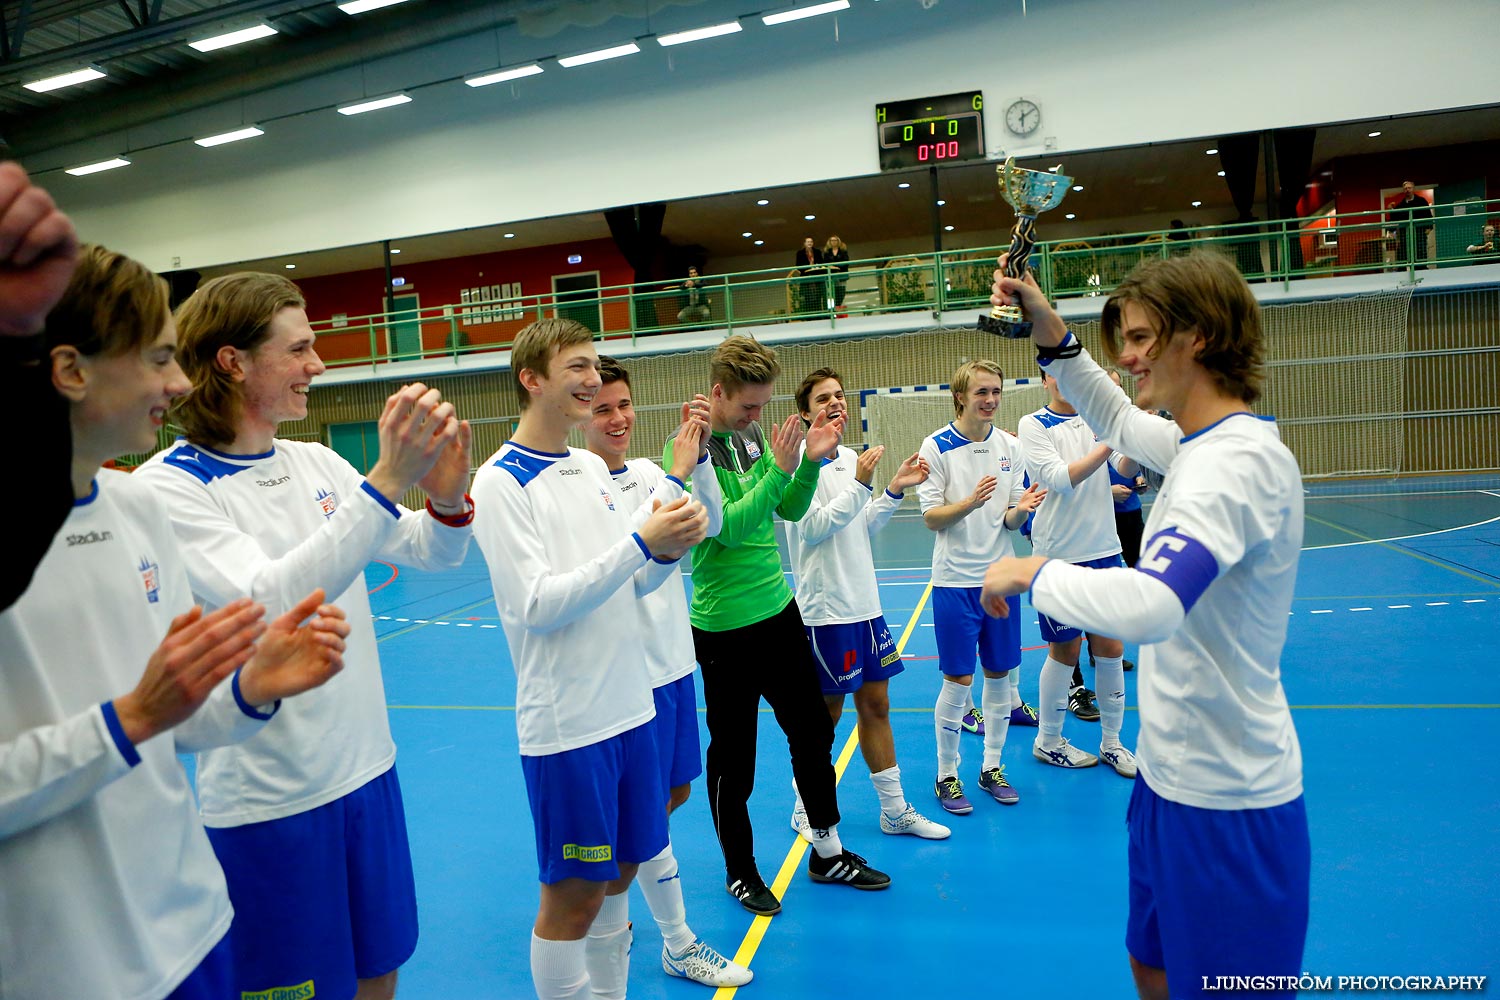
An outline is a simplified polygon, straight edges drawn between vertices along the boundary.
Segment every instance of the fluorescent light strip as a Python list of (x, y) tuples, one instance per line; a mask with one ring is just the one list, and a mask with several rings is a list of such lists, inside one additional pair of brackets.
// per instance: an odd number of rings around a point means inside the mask
[(187, 43), (190, 47), (201, 52), (208, 52), (267, 37), (278, 34), (277, 29), (265, 24), (260, 24), (251, 27)]
[(738, 20), (702, 28), (689, 30), (658, 36), (656, 40), (660, 46), (671, 46), (739, 32), (743, 29)]
[(256, 126), (248, 126), (237, 130), (194, 140), (196, 144), (206, 148), (264, 135), (264, 131)]
[(639, 46), (632, 41), (618, 46), (584, 53), (577, 55), (557, 58), (558, 63), (564, 67), (569, 68), (620, 57), (640, 52)]
[(348, 116), (364, 113), (409, 103), (412, 99), (406, 93), (403, 93), (337, 108), (338, 113)]
[(338, 8), (348, 15), (355, 15), (405, 2), (405, 0), (349, 0), (351, 2), (339, 3)]
[(75, 176), (83, 176), (130, 165), (131, 161), (120, 157), (108, 160), (66, 169), (67, 174)]
[(102, 78), (107, 74), (96, 67), (91, 66), (85, 68), (24, 84), (25, 89), (38, 93), (42, 93)]
[(763, 16), (762, 20), (765, 25), (770, 26), (850, 8), (849, 0), (831, 0), (831, 2), (820, 3), (805, 7), (793, 9)]
[(534, 63), (529, 65), (484, 74), (469, 78), (464, 81), (468, 86), (475, 88), (541, 74), (544, 69), (539, 65)]

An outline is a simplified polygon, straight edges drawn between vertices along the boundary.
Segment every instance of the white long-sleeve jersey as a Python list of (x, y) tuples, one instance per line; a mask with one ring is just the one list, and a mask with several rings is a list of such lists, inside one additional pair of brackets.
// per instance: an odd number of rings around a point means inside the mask
[(843, 445), (821, 465), (817, 487), (808, 511), (801, 520), (788, 525), (788, 541), (796, 579), (796, 596), (804, 624), (813, 626), (865, 622), (882, 614), (870, 539), (887, 524), (903, 499), (885, 489), (875, 496), (872, 488), (855, 479), (857, 454)]
[(1005, 527), (1003, 518), (1024, 493), (1025, 465), (1017, 439), (1002, 429), (992, 427), (981, 442), (968, 441), (951, 422), (924, 440), (918, 453), (929, 462), (929, 478), (917, 488), (922, 512), (969, 498), (984, 475), (994, 476), (998, 482), (990, 500), (958, 521), (935, 533), (932, 561), (932, 584), (946, 587), (981, 587), (986, 570), (994, 561), (1014, 554), (1013, 533)]
[(183, 560), (163, 506), (145, 485), (122, 473), (100, 470), (92, 498), (77, 503), (39, 566), (30, 588), (0, 619), (0, 997), (4, 1000), (157, 1000), (177, 987), (229, 929), (232, 913), (223, 875), (205, 834), (177, 754), (232, 742), (258, 731), (275, 708), (261, 715), (234, 698), (234, 682), (223, 682), (194, 716), (172, 731), (135, 747), (125, 736), (111, 702), (133, 690), (173, 619), (193, 605)]
[(1051, 560), (1033, 580), (1032, 604), (1048, 616), (1142, 644), (1139, 692), (1141, 725), (1137, 756), (1142, 777), (1161, 797), (1191, 806), (1220, 809), (1269, 808), (1294, 799), (1303, 791), (1300, 747), (1279, 673), (1303, 534), (1303, 494), (1298, 464), (1270, 419), (1237, 413), (1184, 438), (1176, 424), (1139, 411), (1087, 354), (1047, 364), (1065, 394), (1104, 441), (1147, 466), (1168, 472), (1147, 520), (1141, 558), (1134, 569), (1086, 570)]
[(424, 512), (413, 512), (379, 495), (347, 461), (324, 445), (277, 439), (270, 453), (233, 457), (182, 441), (151, 459), (134, 474), (157, 490), (167, 507), (184, 554), (194, 595), (211, 609), (245, 594), (265, 604), (270, 615), (282, 613), (319, 586), (346, 612), (351, 631), (346, 641), (345, 669), (325, 685), (294, 700), (260, 733), (243, 743), (198, 755), (198, 787), (203, 821), (210, 827), (229, 827), (295, 815), (340, 798), (388, 770), (395, 760), (374, 629), (362, 570), (374, 558), (424, 570), (449, 569), (462, 564), (472, 534), (469, 528), (447, 527)]
[(1036, 510), (1030, 533), (1035, 553), (1075, 564), (1120, 553), (1122, 549), (1117, 533), (1108, 470), (1102, 466), (1076, 485), (1071, 482), (1067, 465), (1086, 456), (1096, 445), (1094, 430), (1077, 414), (1060, 414), (1046, 406), (1020, 419), (1017, 435), (1031, 480), (1048, 490), (1046, 498)]
[[(653, 689), (676, 681), (692, 672), (696, 664), (686, 592), (680, 568), (675, 565), (661, 586), (640, 599), (644, 647)], [(616, 487), (615, 503), (632, 516), (645, 507), (649, 515), (650, 501), (658, 499), (665, 503), (681, 495), (685, 485), (648, 459), (630, 459), (623, 468), (610, 473)], [(716, 536), (722, 521), (722, 495), (710, 458), (705, 453), (690, 476), (693, 498), (704, 505), (709, 518), (708, 537)]]
[[(654, 560), (634, 528), (635, 520), (616, 499), (617, 488), (603, 460), (587, 451), (539, 452), (508, 441), (476, 473), (472, 494), (486, 514), (476, 521), (476, 539), (489, 566), (495, 597), (517, 676), (516, 717), (521, 755), (548, 756), (600, 742), (648, 722), (655, 714), (651, 679), (644, 650), (643, 617), (639, 598), (660, 587), (678, 567)], [(642, 522), (648, 514), (644, 504), (635, 515)]]

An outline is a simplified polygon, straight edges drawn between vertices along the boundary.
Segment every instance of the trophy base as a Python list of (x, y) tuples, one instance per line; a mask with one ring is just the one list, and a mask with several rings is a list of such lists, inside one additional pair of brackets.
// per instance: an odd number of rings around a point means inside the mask
[(1025, 339), (1031, 337), (1032, 323), (1024, 319), (1021, 308), (1013, 306), (1003, 306), (986, 313), (981, 313), (977, 327), (980, 331), (1010, 339)]

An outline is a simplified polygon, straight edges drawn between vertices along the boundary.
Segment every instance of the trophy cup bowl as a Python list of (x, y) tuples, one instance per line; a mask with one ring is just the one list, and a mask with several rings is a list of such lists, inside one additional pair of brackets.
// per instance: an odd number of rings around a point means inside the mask
[[(1009, 156), (1003, 165), (997, 168), (1000, 189), (1006, 201), (1015, 209), (1017, 217), (1004, 271), (1008, 277), (1021, 278), (1026, 273), (1027, 263), (1035, 242), (1034, 227), (1037, 216), (1060, 205), (1074, 179), (1056, 172), (1017, 168)], [(990, 312), (980, 316), (978, 329), (1014, 340), (1030, 337), (1031, 323), (1025, 320), (1017, 297), (1013, 297), (1011, 304), (993, 307)]]

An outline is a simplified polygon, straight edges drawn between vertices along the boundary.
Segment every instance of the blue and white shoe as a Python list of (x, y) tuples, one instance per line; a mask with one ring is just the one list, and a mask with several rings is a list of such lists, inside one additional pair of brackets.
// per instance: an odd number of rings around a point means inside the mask
[(1033, 756), (1038, 760), (1058, 767), (1075, 769), (1091, 767), (1099, 764), (1099, 757), (1072, 746), (1065, 737), (1054, 746), (1045, 748), (1039, 741), (1033, 743)]
[(1137, 766), (1136, 759), (1131, 751), (1121, 745), (1108, 746), (1100, 745), (1099, 759), (1104, 763), (1112, 767), (1120, 776), (1133, 779), (1137, 773)]
[(724, 957), (700, 938), (693, 945), (685, 954), (679, 957), (672, 956), (668, 947), (664, 944), (662, 954), (663, 969), (669, 975), (687, 979), (714, 988), (736, 987), (748, 984), (753, 978), (753, 971)]

